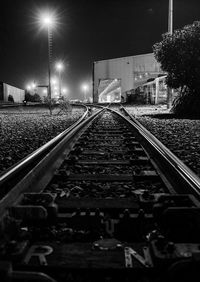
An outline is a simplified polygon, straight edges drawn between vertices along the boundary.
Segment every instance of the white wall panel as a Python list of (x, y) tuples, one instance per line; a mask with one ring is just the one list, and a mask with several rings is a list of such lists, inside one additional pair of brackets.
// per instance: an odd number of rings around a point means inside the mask
[[(98, 87), (100, 79), (121, 79), (122, 95), (123, 93), (132, 89), (135, 87), (135, 76), (139, 75), (138, 76), (138, 80), (140, 80), (140, 74), (145, 73), (162, 73), (160, 66), (154, 57), (153, 53), (149, 53), (151, 54), (146, 54), (142, 55), (125, 57), (105, 60), (94, 62), (94, 102), (98, 102)], [(148, 76), (141, 78), (141, 80), (147, 80)]]
[(13, 96), (14, 100), (14, 102), (18, 103), (22, 103), (25, 97), (25, 91), (16, 87), (9, 85), (5, 83), (3, 83), (4, 95), (4, 101), (8, 101), (8, 96), (11, 95)]

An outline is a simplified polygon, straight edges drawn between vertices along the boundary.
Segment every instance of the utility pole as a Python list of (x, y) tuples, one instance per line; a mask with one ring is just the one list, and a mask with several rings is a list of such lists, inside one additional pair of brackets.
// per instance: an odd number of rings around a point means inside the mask
[(52, 99), (51, 92), (51, 72), (52, 56), (52, 31), (50, 25), (47, 27), (48, 37), (48, 93), (49, 105), (50, 115), (52, 115), (52, 107), (51, 102), (52, 104), (51, 99)]
[[(173, 0), (169, 0), (169, 4), (168, 17), (168, 32), (171, 36), (173, 32)], [(172, 89), (168, 87), (167, 88), (167, 107), (168, 109), (171, 108), (172, 104)]]

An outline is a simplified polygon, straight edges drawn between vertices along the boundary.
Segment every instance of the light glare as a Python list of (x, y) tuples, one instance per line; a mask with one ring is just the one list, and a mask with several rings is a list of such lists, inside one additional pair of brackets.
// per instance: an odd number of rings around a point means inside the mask
[(51, 81), (52, 86), (53, 85), (57, 84), (58, 81), (57, 78), (52, 78)]
[(63, 88), (61, 92), (64, 94), (68, 93), (68, 89), (67, 88)]
[(89, 88), (90, 87), (86, 84), (82, 84), (82, 86), (81, 87), (83, 91), (87, 91)]
[(64, 67), (63, 63), (61, 62), (57, 62), (55, 66), (58, 71), (62, 71)]
[(53, 12), (42, 12), (44, 13), (40, 13), (39, 19), (40, 23), (43, 27), (52, 28), (56, 25), (56, 18)]

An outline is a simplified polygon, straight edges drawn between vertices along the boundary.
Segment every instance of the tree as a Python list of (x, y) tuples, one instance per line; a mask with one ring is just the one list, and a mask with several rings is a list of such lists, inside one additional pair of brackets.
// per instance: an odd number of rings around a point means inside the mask
[(32, 102), (32, 96), (29, 92), (25, 92), (25, 101), (28, 102)]
[(52, 112), (56, 105), (56, 99), (54, 98), (49, 98), (48, 96), (44, 98), (44, 102), (49, 109), (50, 115), (52, 115)]
[(38, 102), (41, 103), (42, 102), (41, 98), (39, 94), (35, 93), (33, 96), (33, 98), (34, 102)]
[(32, 95), (28, 92), (26, 92), (25, 95), (25, 101), (30, 102), (41, 102), (41, 98), (40, 98), (39, 94), (35, 93), (36, 94)]
[(179, 105), (181, 105), (181, 113), (189, 113), (190, 111), (194, 113), (197, 107), (196, 102), (200, 105), (200, 100), (198, 95), (200, 94), (200, 22), (198, 20), (192, 24), (186, 26), (181, 29), (175, 30), (171, 36), (168, 32), (162, 36), (164, 38), (161, 42), (154, 44), (153, 49), (155, 56), (157, 60), (161, 65), (162, 70), (168, 73), (166, 80), (166, 84), (171, 88), (180, 89), (180, 94), (176, 100), (174, 104), (173, 109), (176, 113), (180, 113), (179, 110), (180, 110)]

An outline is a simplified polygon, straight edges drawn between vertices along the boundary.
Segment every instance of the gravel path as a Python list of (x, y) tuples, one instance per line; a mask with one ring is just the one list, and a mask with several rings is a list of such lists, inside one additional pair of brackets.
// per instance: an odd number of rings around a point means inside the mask
[[(31, 110), (27, 109), (23, 110), (18, 109), (0, 110), (0, 173), (54, 137), (65, 129), (83, 114), (83, 110), (79, 108), (73, 108), (72, 114), (69, 116), (65, 115), (55, 116), (57, 115), (49, 116), (48, 114), (48, 110), (34, 108)], [(128, 111), (137, 117), (142, 124), (149, 130), (187, 165), (200, 176), (200, 120), (179, 119), (169, 118), (163, 118), (168, 111), (165, 106), (161, 106), (157, 107), (153, 106), (147, 106), (139, 107), (127, 106)], [(157, 118), (152, 115), (163, 114), (162, 118)]]
[[(181, 119), (165, 117), (168, 112), (166, 106), (158, 107), (153, 106), (147, 107), (134, 107), (128, 106), (127, 108), (129, 112), (135, 115), (142, 124), (164, 144), (189, 167), (200, 177), (200, 120)], [(155, 116), (155, 114), (159, 114), (159, 118)]]
[(4, 110), (6, 109), (0, 111), (0, 172), (2, 172), (29, 154), (63, 131), (73, 123), (83, 114), (84, 110), (83, 108), (73, 107), (71, 114), (54, 115), (50, 116), (47, 109), (40, 109), (36, 108), (28, 109), (28, 107), (25, 109), (12, 109)]

